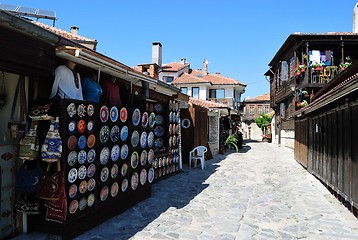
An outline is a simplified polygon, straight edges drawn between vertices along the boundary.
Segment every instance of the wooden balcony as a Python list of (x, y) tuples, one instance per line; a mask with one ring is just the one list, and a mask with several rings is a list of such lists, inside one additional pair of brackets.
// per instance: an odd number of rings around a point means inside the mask
[(275, 103), (278, 104), (288, 98), (292, 96), (293, 96), (293, 94), (290, 85), (294, 83), (294, 79), (292, 79), (288, 81), (284, 81), (282, 85), (277, 89), (276, 90), (275, 99)]

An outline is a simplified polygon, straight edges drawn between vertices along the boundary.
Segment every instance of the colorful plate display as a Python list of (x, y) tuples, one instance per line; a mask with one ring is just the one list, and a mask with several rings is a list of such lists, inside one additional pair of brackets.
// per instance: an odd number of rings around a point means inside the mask
[(128, 164), (126, 163), (124, 163), (121, 168), (121, 175), (124, 176), (127, 174), (128, 170)]
[(94, 178), (92, 178), (88, 180), (87, 189), (89, 191), (93, 191), (95, 187), (96, 183), (96, 182)]
[(68, 130), (70, 134), (74, 133), (76, 129), (76, 122), (74, 121), (70, 121), (68, 125)]
[(86, 113), (86, 108), (84, 104), (80, 104), (77, 109), (77, 113), (80, 118), (81, 118), (85, 117)]
[(78, 140), (78, 145), (79, 149), (84, 149), (86, 147), (87, 141), (86, 137), (83, 135), (81, 135)]
[(149, 125), (152, 129), (156, 123), (156, 116), (154, 112), (152, 112), (149, 116)]
[(77, 178), (77, 170), (76, 168), (72, 168), (72, 170), (71, 168), (68, 174), (68, 182), (71, 183), (75, 182)]
[(78, 133), (83, 134), (86, 130), (86, 122), (82, 119), (80, 119), (77, 124), (77, 129)]
[(120, 153), (122, 161), (123, 160), (125, 160), (127, 158), (129, 149), (128, 150), (128, 146), (129, 145), (125, 144), (123, 145), (122, 145)]
[(102, 183), (103, 182), (104, 182), (108, 179), (109, 173), (109, 169), (106, 167), (104, 167), (101, 171), (101, 175), (100, 175)]
[(77, 200), (73, 200), (73, 202), (72, 200), (69, 206), (69, 213), (72, 214), (73, 214), (77, 211), (78, 207), (78, 202)]
[(120, 111), (120, 118), (121, 122), (125, 122), (127, 119), (127, 109), (124, 107), (122, 107)]
[(87, 112), (88, 116), (90, 116), (91, 117), (94, 113), (94, 106), (91, 104), (90, 103), (87, 107)]
[(79, 191), (82, 195), (83, 194), (87, 191), (87, 181), (83, 180), (83, 182), (82, 180), (79, 186)]
[(142, 169), (140, 173), (140, 181), (141, 185), (144, 185), (146, 183), (147, 179), (147, 173), (146, 169)]
[(133, 111), (132, 116), (132, 122), (134, 126), (138, 126), (140, 122), (141, 118), (141, 114), (139, 109), (137, 108)]
[(82, 180), (87, 176), (87, 170), (86, 166), (82, 165), (78, 170), (78, 177), (81, 181)]
[(148, 142), (147, 140), (149, 148), (152, 148), (154, 144), (154, 133), (152, 132), (151, 131), (148, 135)]
[(152, 149), (150, 149), (148, 153), (148, 163), (151, 164), (152, 164), (152, 163), (154, 159), (154, 150)]
[(128, 127), (127, 126), (123, 126), (120, 133), (120, 137), (122, 141), (125, 141), (127, 139), (128, 135)]
[(133, 147), (137, 147), (139, 143), (140, 138), (139, 137), (139, 133), (136, 129), (132, 134), (131, 139), (131, 144)]
[(87, 143), (87, 147), (89, 148), (93, 148), (95, 144), (96, 140), (95, 136), (96, 135), (92, 134), (88, 136)]
[(70, 103), (67, 107), (67, 112), (69, 116), (70, 117), (74, 117), (72, 116), (76, 115), (77, 112), (76, 107), (74, 103)]
[(79, 202), (79, 210), (82, 211), (87, 207), (87, 198), (86, 197), (82, 197)]
[(73, 135), (69, 137), (67, 141), (67, 146), (69, 150), (74, 150), (76, 148), (77, 144), (77, 137), (74, 135)]
[(158, 148), (162, 148), (164, 146), (164, 142), (163, 138), (156, 138), (154, 144), (155, 147)]
[(90, 120), (87, 124), (87, 132), (92, 133), (94, 124), (92, 120)]
[(109, 117), (109, 110), (107, 106), (102, 106), (100, 110), (100, 118), (102, 122), (107, 122), (107, 121)]
[(118, 145), (114, 145), (111, 150), (111, 160), (115, 162), (116, 161), (119, 159), (120, 153), (120, 147)]
[(92, 163), (95, 159), (96, 155), (96, 153), (94, 149), (90, 149), (87, 155), (87, 159), (88, 163)]
[(149, 184), (150, 183), (152, 183), (154, 179), (154, 168), (150, 168), (148, 171), (148, 175), (147, 173), (148, 176), (147, 176)]
[(101, 144), (102, 143), (107, 143), (109, 139), (110, 135), (110, 130), (108, 126), (103, 126), (100, 131), (99, 136)]
[(107, 164), (108, 161), (110, 157), (111, 152), (110, 151), (108, 147), (105, 147), (101, 150), (100, 155), (100, 163), (103, 165)]
[(137, 168), (137, 167), (139, 163), (139, 156), (137, 152), (135, 151), (134, 151), (131, 156), (131, 166), (133, 169)]
[(147, 151), (145, 150), (143, 150), (140, 157), (140, 162), (142, 166), (146, 166), (145, 165), (147, 161)]
[(101, 201), (105, 201), (107, 199), (109, 192), (109, 190), (107, 186), (104, 186), (101, 191), (100, 194), (100, 199)]
[(131, 177), (131, 187), (133, 190), (137, 190), (136, 189), (138, 186), (139, 181), (139, 177), (137, 172), (134, 172)]
[(114, 182), (111, 187), (111, 191), (109, 192), (111, 192), (111, 196), (113, 197), (117, 196), (119, 188), (118, 183), (116, 182)]
[(87, 154), (84, 150), (80, 150), (82, 151), (79, 151), (77, 159), (78, 159), (79, 164), (84, 164), (86, 162), (87, 158)]
[(159, 103), (156, 103), (154, 106), (154, 111), (157, 113), (162, 113), (164, 111), (164, 107), (163, 104)]
[(96, 171), (96, 167), (95, 164), (90, 164), (87, 170), (87, 174), (88, 178), (92, 178), (94, 175)]
[(76, 184), (72, 184), (69, 189), (69, 190), (68, 194), (70, 198), (74, 198), (76, 196), (78, 189)]
[(112, 122), (116, 122), (118, 118), (118, 110), (116, 106), (112, 106), (110, 110), (110, 118)]
[(162, 125), (164, 123), (164, 119), (163, 115), (156, 115), (155, 118), (155, 123), (158, 125)]
[(162, 137), (164, 134), (164, 128), (161, 126), (157, 126), (154, 128), (154, 132), (155, 136)]
[(118, 126), (116, 125), (114, 125), (111, 130), (110, 134), (110, 138), (112, 142), (117, 142), (120, 136), (120, 131)]
[(147, 144), (147, 134), (144, 130), (144, 132), (142, 132), (140, 139), (140, 143), (142, 148), (146, 148)]
[(88, 207), (92, 207), (95, 201), (95, 197), (93, 193), (92, 193), (88, 195), (87, 201), (87, 205)]
[(149, 121), (148, 117), (148, 113), (146, 112), (144, 112), (142, 118), (142, 127), (145, 128), (148, 126), (148, 121)]
[(117, 164), (114, 164), (111, 169), (111, 176), (113, 179), (117, 177), (118, 175), (119, 169)]
[(128, 186), (128, 179), (124, 179), (122, 182), (121, 187), (122, 192), (125, 192), (127, 190)]
[(77, 157), (78, 155), (76, 151), (72, 151), (68, 154), (67, 161), (67, 162), (69, 166), (73, 166), (75, 165), (77, 161)]

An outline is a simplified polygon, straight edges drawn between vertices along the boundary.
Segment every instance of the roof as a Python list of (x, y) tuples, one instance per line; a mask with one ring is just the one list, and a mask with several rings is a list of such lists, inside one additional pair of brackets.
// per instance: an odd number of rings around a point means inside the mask
[(43, 28), (48, 30), (56, 34), (71, 40), (76, 41), (96, 42), (97, 42), (97, 40), (88, 38), (83, 36), (78, 35), (52, 26), (40, 22), (34, 21), (32, 21), (32, 23)]
[(245, 99), (244, 102), (261, 102), (270, 101), (270, 93), (267, 93), (263, 94), (253, 98)]
[(227, 106), (226, 104), (216, 103), (218, 102), (209, 101), (201, 99), (197, 99), (197, 98), (190, 97), (189, 100), (190, 103), (197, 105), (201, 107), (203, 107), (207, 109), (214, 108), (227, 108)]
[(181, 70), (186, 67), (190, 65), (191, 64), (187, 62), (183, 64), (184, 63), (177, 62), (173, 62), (171, 63), (163, 64), (162, 67), (162, 71), (176, 72)]
[(222, 76), (219, 74), (212, 74), (208, 73), (207, 75), (205, 71), (195, 70), (191, 70), (191, 72), (189, 73), (185, 73), (173, 80), (172, 84), (185, 84), (204, 83), (208, 83), (212, 85), (239, 85), (246, 86), (246, 84), (242, 83), (239, 81), (232, 78), (227, 78), (229, 77)]

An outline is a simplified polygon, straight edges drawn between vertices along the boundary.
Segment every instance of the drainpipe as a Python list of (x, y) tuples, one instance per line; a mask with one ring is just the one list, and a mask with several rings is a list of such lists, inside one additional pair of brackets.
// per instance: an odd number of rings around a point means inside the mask
[(218, 147), (219, 153), (220, 151), (220, 114), (221, 112), (219, 108), (218, 113), (218, 137), (219, 135)]

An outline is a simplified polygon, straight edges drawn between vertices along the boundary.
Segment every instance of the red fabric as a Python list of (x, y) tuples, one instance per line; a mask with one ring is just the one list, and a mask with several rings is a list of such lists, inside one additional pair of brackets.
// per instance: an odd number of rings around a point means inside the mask
[(102, 98), (104, 103), (108, 105), (113, 105), (120, 106), (121, 104), (120, 92), (120, 88), (119, 85), (108, 80), (105, 80), (101, 81), (101, 84), (103, 92)]

